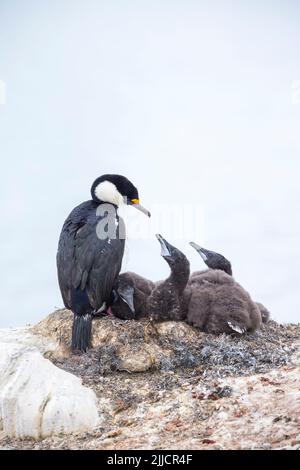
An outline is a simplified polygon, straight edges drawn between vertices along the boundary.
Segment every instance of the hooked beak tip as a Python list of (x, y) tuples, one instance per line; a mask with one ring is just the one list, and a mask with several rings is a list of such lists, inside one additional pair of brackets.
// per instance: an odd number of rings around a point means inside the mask
[(193, 242), (189, 242), (189, 243), (194, 249), (198, 251), (201, 250), (201, 247), (195, 243)]
[(130, 205), (133, 205), (131, 206), (142, 212), (147, 216), (150, 218), (151, 217), (151, 213), (139, 203), (134, 203)]

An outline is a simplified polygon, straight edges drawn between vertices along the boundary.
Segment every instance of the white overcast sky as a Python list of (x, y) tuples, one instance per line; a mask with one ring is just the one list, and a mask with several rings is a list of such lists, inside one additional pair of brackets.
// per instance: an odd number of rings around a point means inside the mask
[[(138, 186), (142, 203), (151, 210), (161, 204), (179, 207), (185, 203), (203, 208), (202, 229), (194, 240), (227, 256), (232, 262), (236, 279), (280, 321), (300, 321), (300, 219), (300, 84), (300, 1), (184, 1), (0, 0), (0, 80), (6, 84), (6, 104), (0, 104), (1, 208), (1, 273), (0, 326), (12, 326), (35, 322), (63, 303), (57, 285), (55, 259), (58, 238), (63, 221), (74, 206), (89, 198), (90, 186), (96, 177), (107, 172), (124, 173)], [(130, 240), (125, 267), (156, 280), (168, 275), (167, 265), (160, 257), (157, 240)], [(203, 267), (201, 259), (187, 244), (191, 237), (178, 238), (166, 228), (163, 235), (186, 252), (194, 270)]]

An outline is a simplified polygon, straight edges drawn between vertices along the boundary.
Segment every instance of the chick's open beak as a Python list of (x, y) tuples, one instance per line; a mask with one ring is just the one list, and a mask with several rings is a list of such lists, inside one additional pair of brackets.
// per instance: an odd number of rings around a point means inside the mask
[(157, 238), (161, 246), (161, 256), (164, 257), (170, 257), (171, 255), (171, 254), (168, 248), (167, 243), (164, 239), (160, 234), (156, 234), (156, 238)]

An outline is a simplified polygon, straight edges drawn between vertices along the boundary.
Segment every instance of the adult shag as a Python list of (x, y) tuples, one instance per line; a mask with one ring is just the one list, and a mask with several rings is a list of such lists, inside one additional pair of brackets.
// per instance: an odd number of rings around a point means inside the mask
[(58, 279), (64, 305), (74, 313), (72, 332), (72, 350), (86, 351), (91, 346), (91, 329), (92, 317), (105, 311), (110, 300), (112, 288), (121, 268), (125, 242), (125, 230), (124, 223), (117, 213), (118, 207), (123, 204), (131, 205), (150, 216), (150, 214), (139, 202), (138, 190), (125, 176), (106, 174), (96, 179), (91, 188), (92, 199), (85, 202), (74, 208), (64, 223), (60, 236), (57, 255), (57, 263)]

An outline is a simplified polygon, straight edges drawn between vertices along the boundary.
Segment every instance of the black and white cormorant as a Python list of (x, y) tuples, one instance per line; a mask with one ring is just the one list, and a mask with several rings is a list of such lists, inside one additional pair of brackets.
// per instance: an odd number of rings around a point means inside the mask
[(119, 175), (105, 174), (95, 180), (91, 188), (92, 199), (85, 202), (74, 208), (64, 223), (60, 236), (57, 255), (58, 280), (65, 307), (71, 310), (74, 314), (72, 333), (72, 349), (84, 351), (91, 346), (91, 324), (93, 316), (105, 311), (111, 298), (112, 288), (121, 268), (125, 241), (125, 230), (123, 221), (116, 211), (123, 204), (131, 205), (150, 216), (149, 212), (140, 205), (139, 200), (138, 190), (126, 177)]

